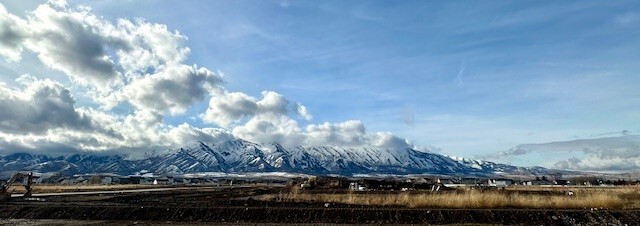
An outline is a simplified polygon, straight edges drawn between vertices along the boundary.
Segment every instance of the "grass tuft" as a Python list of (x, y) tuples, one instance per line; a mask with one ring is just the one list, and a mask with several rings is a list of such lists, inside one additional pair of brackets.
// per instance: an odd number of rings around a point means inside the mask
[[(606, 190), (581, 190), (571, 197), (563, 193), (541, 194), (532, 194), (520, 192), (465, 190), (460, 190), (456, 192), (438, 193), (400, 193), (378, 194), (355, 193), (339, 194), (314, 194), (295, 192), (267, 195), (262, 198), (263, 200), (293, 202), (326, 202), (359, 205), (386, 206), (400, 206), (414, 208), (445, 208), (466, 209), (475, 208), (480, 209), (503, 208), (565, 209), (614, 208), (638, 208), (638, 200), (639, 196), (638, 189)], [(631, 200), (627, 197), (637, 198)]]

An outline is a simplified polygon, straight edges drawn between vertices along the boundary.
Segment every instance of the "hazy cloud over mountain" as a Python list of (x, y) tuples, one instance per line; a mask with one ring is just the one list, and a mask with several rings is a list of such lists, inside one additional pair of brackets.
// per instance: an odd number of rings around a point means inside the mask
[(516, 156), (523, 156), (534, 153), (540, 154), (546, 156), (550, 159), (556, 159), (556, 156), (570, 156), (570, 152), (581, 153), (586, 157), (580, 158), (574, 157), (570, 157), (563, 160), (557, 160), (552, 166), (559, 169), (583, 170), (602, 171), (620, 171), (636, 169), (640, 168), (640, 135), (626, 135), (624, 136), (574, 140), (535, 144), (523, 144), (506, 151), (498, 152), (484, 156), (484, 158), (495, 159), (503, 159)]

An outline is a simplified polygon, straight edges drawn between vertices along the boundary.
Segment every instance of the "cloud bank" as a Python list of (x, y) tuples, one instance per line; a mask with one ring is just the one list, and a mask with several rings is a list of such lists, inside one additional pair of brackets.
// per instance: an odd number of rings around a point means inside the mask
[(599, 138), (593, 139), (584, 139), (536, 144), (523, 144), (508, 150), (494, 153), (483, 157), (494, 159), (502, 159), (516, 156), (523, 157), (529, 154), (536, 153), (543, 153), (546, 155), (565, 155), (571, 152), (575, 152), (584, 154), (585, 158), (579, 158), (573, 157), (553, 163), (553, 168), (575, 170), (606, 171), (623, 171), (634, 170), (640, 168), (640, 135), (623, 135), (623, 136)]
[[(230, 91), (224, 88), (223, 73), (184, 63), (191, 50), (185, 46), (187, 37), (165, 25), (148, 22), (143, 19), (124, 19), (108, 20), (93, 14), (90, 8), (82, 6), (72, 7), (63, 2), (50, 2), (38, 6), (24, 18), (11, 14), (0, 3), (0, 56), (9, 62), (19, 62), (25, 52), (35, 54), (40, 63), (50, 69), (61, 72), (73, 83), (68, 87), (46, 75), (22, 71), (25, 75), (15, 78), (19, 85), (14, 87), (0, 81), (0, 149), (0, 153), (23, 151), (43, 153), (85, 152), (121, 152), (133, 154), (152, 150), (178, 147), (197, 140), (211, 142), (240, 138), (256, 142), (279, 142), (285, 145), (371, 146), (391, 149), (413, 147), (410, 143), (387, 132), (368, 132), (362, 122), (354, 120), (336, 123), (311, 124), (312, 115), (303, 104), (293, 101), (274, 91), (263, 91), (260, 98), (236, 91)], [(191, 106), (209, 99), (206, 111), (197, 114), (207, 127), (197, 127), (185, 122), (177, 125), (166, 124), (163, 119), (169, 115), (189, 119), (185, 114)], [(91, 104), (79, 105), (73, 93), (87, 95)]]

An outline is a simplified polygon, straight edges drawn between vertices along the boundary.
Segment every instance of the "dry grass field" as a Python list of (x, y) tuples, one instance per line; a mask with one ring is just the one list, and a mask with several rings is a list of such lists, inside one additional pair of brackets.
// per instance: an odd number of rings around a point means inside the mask
[[(112, 221), (122, 224), (148, 222), (149, 226), (167, 223), (178, 225), (191, 222), (208, 224), (223, 223), (234, 226), (238, 223), (265, 224), (341, 224), (345, 225), (368, 224), (489, 225), (640, 225), (640, 209), (637, 204), (640, 199), (640, 194), (636, 188), (574, 189), (574, 196), (567, 196), (567, 188), (544, 188), (532, 187), (528, 190), (523, 188), (459, 190), (446, 189), (433, 193), (429, 191), (374, 191), (350, 192), (344, 189), (315, 189), (299, 190), (300, 186), (258, 186), (217, 187), (191, 187), (168, 190), (129, 192), (115, 192), (107, 194), (85, 194), (47, 195), (33, 199), (13, 198), (0, 206), (0, 219), (63, 219), (71, 221), (58, 224), (103, 224)], [(78, 189), (110, 190), (136, 188), (136, 186), (41, 186), (44, 191)], [(82, 222), (77, 220), (102, 221), (98, 223)], [(55, 224), (44, 220), (41, 225)], [(12, 225), (20, 222), (0, 222)], [(38, 223), (29, 220), (28, 225)]]
[[(276, 193), (262, 195), (259, 199), (265, 201), (292, 202), (336, 203), (358, 205), (387, 206), (395, 206), (413, 208), (437, 208), (470, 209), (512, 208), (529, 209), (589, 209), (593, 208), (618, 209), (640, 209), (640, 187), (636, 186), (614, 187), (550, 187), (528, 186), (512, 186), (505, 189), (494, 189), (484, 190), (461, 188), (451, 191), (434, 192), (426, 191), (400, 192), (361, 192), (335, 193), (331, 191), (313, 193), (296, 189), (288, 190)], [(36, 185), (32, 188), (34, 193), (43, 193), (81, 191), (97, 191), (120, 190), (164, 187), (161, 185)], [(11, 190), (15, 193), (23, 192), (24, 188), (20, 186), (12, 186)], [(570, 190), (574, 195), (568, 195)]]
[[(358, 193), (336, 194), (312, 194), (299, 191), (293, 191), (286, 193), (267, 195), (263, 196), (262, 200), (298, 202), (317, 202), (383, 206), (400, 206), (412, 208), (438, 208), (471, 209), (514, 208), (539, 209), (588, 209), (592, 208), (619, 209), (640, 209), (640, 191), (639, 187), (607, 188), (594, 189), (590, 188), (548, 188), (530, 187), (534, 190), (526, 190), (526, 188), (517, 188), (513, 190), (481, 190), (459, 189), (452, 192), (430, 193), (432, 192), (412, 193), (403, 192), (399, 193), (377, 194)], [(574, 195), (568, 196), (568, 190), (572, 191)], [(540, 193), (546, 190), (550, 193)]]

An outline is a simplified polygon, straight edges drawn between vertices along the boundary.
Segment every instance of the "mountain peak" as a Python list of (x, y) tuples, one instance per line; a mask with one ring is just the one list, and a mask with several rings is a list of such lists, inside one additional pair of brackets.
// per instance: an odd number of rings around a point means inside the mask
[(43, 173), (56, 172), (63, 174), (92, 173), (111, 173), (130, 174), (144, 170), (157, 173), (227, 172), (272, 172), (276, 171), (311, 174), (339, 174), (343, 175), (362, 174), (429, 174), (452, 175), (487, 175), (511, 173), (535, 175), (544, 173), (545, 168), (524, 168), (489, 162), (441, 155), (433, 153), (422, 152), (411, 149), (394, 150), (374, 147), (359, 147), (299, 146), (287, 148), (278, 143), (258, 144), (240, 139), (236, 139), (213, 144), (197, 141), (189, 145), (137, 160), (126, 159), (118, 156), (79, 155), (62, 159), (16, 154), (0, 157), (0, 167), (2, 171), (31, 170)]

